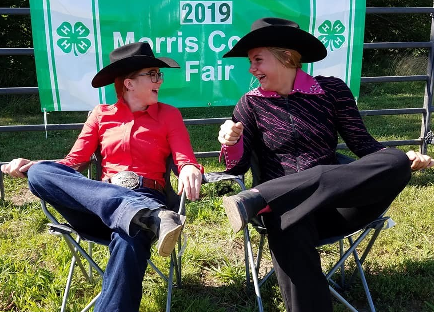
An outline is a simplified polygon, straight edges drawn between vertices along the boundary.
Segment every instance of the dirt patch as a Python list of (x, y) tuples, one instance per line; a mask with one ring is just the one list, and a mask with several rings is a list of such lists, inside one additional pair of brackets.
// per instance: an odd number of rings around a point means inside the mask
[(38, 200), (38, 198), (34, 195), (32, 194), (28, 188), (21, 188), (18, 192), (14, 193), (14, 195), (13, 196), (9, 198), (12, 203), (17, 206), (21, 206), (28, 203)]
[[(273, 267), (272, 261), (269, 254), (268, 247), (269, 246), (265, 246), (262, 255), (259, 268), (258, 277), (259, 279), (265, 276)], [(237, 238), (229, 244), (228, 248), (230, 249), (229, 253), (236, 259), (244, 259), (244, 243), (243, 238)], [(256, 262), (257, 252), (258, 252), (257, 243), (252, 241), (253, 256)]]
[(16, 306), (14, 300), (14, 292), (12, 292), (9, 294), (4, 294), (4, 290), (0, 291), (0, 310), (3, 311), (17, 311), (16, 308)]

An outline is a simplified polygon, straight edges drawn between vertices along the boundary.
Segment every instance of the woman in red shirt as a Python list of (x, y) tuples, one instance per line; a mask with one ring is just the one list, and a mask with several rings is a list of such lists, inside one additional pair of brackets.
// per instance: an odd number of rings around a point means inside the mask
[[(151, 243), (158, 238), (157, 248), (160, 255), (169, 256), (174, 248), (186, 218), (166, 208), (166, 198), (162, 192), (165, 182), (163, 176), (166, 169), (166, 160), (171, 154), (179, 173), (178, 192), (186, 191), (187, 199), (196, 200), (199, 196), (203, 167), (197, 163), (190, 142), (188, 133), (178, 109), (158, 101), (158, 93), (164, 78), (160, 68), (180, 68), (174, 60), (164, 57), (156, 58), (148, 43), (133, 43), (116, 49), (110, 53), (110, 64), (97, 73), (92, 82), (93, 87), (101, 87), (114, 83), (118, 99), (114, 105), (100, 104), (92, 111), (71, 151), (64, 159), (57, 162), (35, 161), (19, 158), (2, 167), (1, 171), (15, 177), (28, 177), (29, 188), (37, 196), (51, 204), (78, 231), (94, 237), (110, 239), (110, 258), (104, 274), (102, 292), (95, 306), (95, 311), (138, 311), (142, 294), (142, 281), (150, 254)], [(88, 179), (75, 170), (88, 162), (92, 154), (98, 149), (102, 155), (102, 182)]]

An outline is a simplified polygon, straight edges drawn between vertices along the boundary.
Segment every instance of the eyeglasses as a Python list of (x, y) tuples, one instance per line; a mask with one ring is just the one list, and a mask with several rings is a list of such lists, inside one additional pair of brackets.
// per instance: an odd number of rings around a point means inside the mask
[(156, 83), (159, 81), (164, 79), (164, 75), (163, 72), (155, 72), (154, 71), (150, 72), (137, 74), (137, 76), (150, 76), (151, 82)]

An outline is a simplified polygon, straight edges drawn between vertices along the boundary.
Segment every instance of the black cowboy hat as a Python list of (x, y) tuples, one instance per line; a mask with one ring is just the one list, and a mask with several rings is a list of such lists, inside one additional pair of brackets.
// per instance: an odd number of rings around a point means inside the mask
[(226, 53), (223, 57), (247, 57), (249, 50), (259, 47), (275, 47), (291, 49), (295, 50), (301, 54), (301, 62), (306, 63), (315, 62), (321, 60), (326, 57), (327, 51), (324, 45), (316, 37), (301, 29), (298, 24), (292, 21), (280, 18), (269, 17), (257, 20), (252, 24), (250, 32), (240, 39), (230, 51)]
[(148, 42), (138, 42), (125, 45), (112, 51), (109, 56), (110, 60), (110, 64), (100, 70), (95, 76), (92, 81), (92, 87), (97, 88), (110, 84), (114, 82), (116, 78), (144, 68), (154, 67), (165, 68), (178, 68), (180, 67), (178, 63), (172, 59), (167, 57), (162, 57), (156, 58)]

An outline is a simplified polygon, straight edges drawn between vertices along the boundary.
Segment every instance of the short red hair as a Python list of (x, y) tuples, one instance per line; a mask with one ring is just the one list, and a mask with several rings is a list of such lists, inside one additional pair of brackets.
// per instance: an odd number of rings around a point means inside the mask
[(134, 79), (135, 77), (141, 70), (137, 70), (126, 75), (120, 76), (115, 78), (114, 85), (116, 94), (118, 99), (123, 97), (124, 93), (128, 90), (124, 84), (125, 79)]

